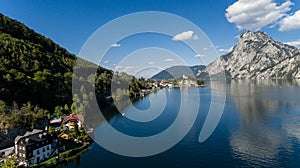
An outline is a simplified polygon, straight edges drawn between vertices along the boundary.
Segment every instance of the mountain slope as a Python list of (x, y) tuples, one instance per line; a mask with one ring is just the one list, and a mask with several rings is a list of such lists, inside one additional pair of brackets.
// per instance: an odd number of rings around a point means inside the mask
[[(72, 103), (72, 75), (73, 67), (77, 58), (75, 55), (71, 54), (65, 49), (56, 44), (51, 40), (35, 32), (21, 23), (0, 14), (0, 100), (4, 100), (7, 105), (12, 105), (15, 101), (19, 106), (30, 101), (33, 105), (37, 105), (52, 112), (56, 106), (63, 106), (66, 104), (70, 107)], [(110, 79), (112, 72), (103, 68), (99, 67), (99, 72), (106, 72), (104, 76)], [(87, 65), (92, 64), (82, 60)]]
[(223, 66), (228, 77), (237, 79), (244, 78), (250, 79), (263, 78), (300, 78), (300, 51), (295, 47), (290, 46), (274, 40), (266, 34), (262, 32), (255, 32), (247, 31), (240, 36), (237, 44), (231, 52), (219, 58), (208, 66), (202, 73), (208, 73), (212, 75), (216, 74), (220, 72)]
[(183, 75), (190, 76), (196, 76), (197, 73), (205, 68), (205, 66), (203, 65), (198, 65), (194, 66), (190, 66), (192, 67), (184, 66), (175, 66), (168, 68), (167, 69), (160, 72), (151, 77), (151, 79), (160, 80), (164, 80), (162, 79), (169, 80), (176, 78), (182, 77)]

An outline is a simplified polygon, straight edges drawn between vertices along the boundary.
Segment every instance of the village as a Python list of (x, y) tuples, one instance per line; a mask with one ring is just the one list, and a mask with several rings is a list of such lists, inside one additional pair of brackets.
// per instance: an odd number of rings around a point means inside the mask
[[(48, 121), (44, 121), (49, 123), (30, 131), (26, 131), (23, 135), (17, 135), (14, 139), (14, 145), (1, 150), (0, 151), (0, 163), (2, 167), (10, 167), (10, 165), (21, 167), (50, 167), (67, 161), (79, 155), (83, 152), (87, 150), (88, 147), (93, 141), (84, 130), (84, 116), (81, 114), (74, 114), (74, 113), (67, 116), (58, 116), (53, 114)], [(204, 87), (204, 82), (183, 75), (181, 78), (170, 80), (162, 80), (158, 81), (145, 79), (149, 83), (149, 88), (142, 89), (138, 92), (134, 92), (134, 98), (141, 98), (159, 89), (169, 88), (190, 87)], [(108, 103), (113, 97), (107, 97)]]
[(14, 140), (14, 146), (1, 150), (0, 151), (1, 157), (2, 167), (10, 167), (10, 165), (14, 166), (23, 167), (31, 167), (52, 166), (62, 162), (67, 161), (73, 157), (86, 150), (88, 146), (92, 141), (89, 137), (85, 132), (83, 128), (84, 119), (83, 115), (79, 114), (71, 114), (68, 116), (61, 116), (57, 118), (50, 120), (50, 125), (46, 126), (44, 130), (40, 129), (34, 129), (31, 131), (27, 131), (23, 136), (17, 136)]

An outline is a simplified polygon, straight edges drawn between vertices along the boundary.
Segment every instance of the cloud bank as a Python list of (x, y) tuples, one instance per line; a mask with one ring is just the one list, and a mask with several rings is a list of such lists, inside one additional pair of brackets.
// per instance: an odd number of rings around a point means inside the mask
[(291, 10), (291, 6), (294, 4), (289, 0), (281, 4), (278, 4), (272, 0), (239, 0), (233, 4), (226, 9), (226, 14), (225, 14), (227, 19), (230, 23), (234, 23), (240, 31), (244, 29), (249, 30), (259, 30), (264, 27), (269, 25), (273, 25), (277, 23), (283, 18), (287, 16), (287, 12)]
[(293, 30), (300, 29), (300, 10), (299, 10), (292, 15), (290, 15), (286, 17), (280, 22), (280, 26), (279, 31), (288, 31)]

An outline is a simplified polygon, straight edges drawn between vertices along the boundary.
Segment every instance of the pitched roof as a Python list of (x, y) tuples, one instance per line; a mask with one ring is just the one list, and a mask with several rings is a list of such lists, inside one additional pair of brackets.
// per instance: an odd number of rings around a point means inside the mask
[(65, 123), (69, 121), (74, 120), (81, 121), (83, 124), (84, 120), (84, 116), (80, 114), (70, 114), (69, 116), (65, 117), (62, 123), (64, 124)]
[(18, 136), (15, 138), (15, 142), (17, 142), (22, 138), (30, 136), (36, 134), (44, 132), (42, 131), (44, 130), (35, 129), (34, 130), (30, 132), (31, 131), (27, 131), (23, 136)]

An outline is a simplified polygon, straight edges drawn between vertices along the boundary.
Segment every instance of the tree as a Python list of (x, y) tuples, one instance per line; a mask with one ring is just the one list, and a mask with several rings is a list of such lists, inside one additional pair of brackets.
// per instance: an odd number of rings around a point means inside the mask
[(197, 85), (199, 86), (203, 86), (205, 84), (204, 81), (197, 80)]
[(49, 113), (48, 112), (47, 117), (50, 121), (51, 117), (51, 114)]
[(76, 106), (75, 103), (72, 103), (70, 108), (71, 110), (72, 115), (73, 114), (77, 114), (76, 110)]
[(77, 138), (79, 135), (79, 131), (77, 122), (75, 121), (73, 132), (74, 136)]
[(5, 113), (6, 109), (7, 111), (7, 106), (5, 102), (2, 100), (0, 100), (0, 113)]
[(174, 79), (173, 82), (173, 86), (176, 87), (178, 86), (178, 83), (176, 79)]
[(17, 166), (13, 158), (7, 158), (4, 162), (0, 164), (0, 167), (5, 168), (17, 168)]
[(64, 109), (64, 114), (69, 114), (70, 113), (69, 108), (67, 104), (65, 104)]
[(62, 106), (58, 106), (56, 107), (55, 108), (54, 114), (58, 117), (58, 118), (62, 116), (63, 115), (63, 111), (62, 113), (63, 110)]
[(51, 126), (49, 126), (48, 132), (51, 133), (55, 132), (54, 131), (53, 127)]

